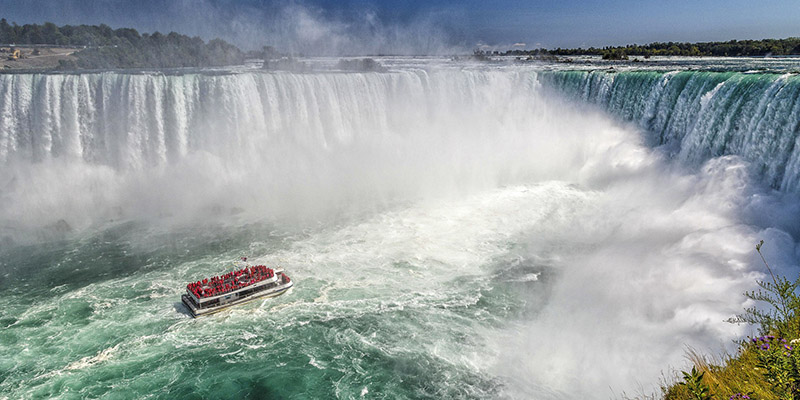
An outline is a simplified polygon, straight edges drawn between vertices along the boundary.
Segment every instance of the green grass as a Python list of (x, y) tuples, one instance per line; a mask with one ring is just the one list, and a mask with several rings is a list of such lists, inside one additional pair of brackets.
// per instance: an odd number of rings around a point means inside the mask
[[(727, 400), (738, 393), (747, 394), (750, 398), (764, 400), (781, 399), (780, 395), (774, 392), (771, 384), (764, 376), (764, 370), (758, 367), (758, 357), (754, 348), (743, 344), (736, 355), (726, 355), (716, 360), (710, 360), (694, 352), (689, 352), (689, 357), (699, 372), (704, 372), (702, 383), (708, 386), (711, 399)], [(664, 400), (693, 400), (697, 398), (690, 394), (685, 385), (681, 385), (679, 381), (663, 387)]]

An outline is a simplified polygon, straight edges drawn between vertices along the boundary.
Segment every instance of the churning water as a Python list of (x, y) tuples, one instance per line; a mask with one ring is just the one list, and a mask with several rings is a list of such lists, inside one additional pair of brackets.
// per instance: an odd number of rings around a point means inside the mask
[[(655, 391), (661, 377), (685, 366), (685, 346), (719, 352), (753, 329), (723, 322), (748, 305), (741, 294), (763, 276), (752, 247), (763, 238), (767, 256), (781, 273), (796, 274), (800, 168), (798, 76), (784, 72), (688, 71), (573, 71), (518, 65), (487, 66), (430, 61), (388, 61), (389, 73), (196, 71), (182, 73), (0, 74), (0, 292), (0, 398), (74, 397), (429, 398), (604, 398)], [(186, 282), (221, 272), (239, 255), (286, 268), (296, 285), (292, 293), (195, 320), (190, 318), (178, 300)]]

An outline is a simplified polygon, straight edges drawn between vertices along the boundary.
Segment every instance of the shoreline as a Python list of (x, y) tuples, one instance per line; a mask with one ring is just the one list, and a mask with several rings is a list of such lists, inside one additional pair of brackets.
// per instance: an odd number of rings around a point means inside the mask
[[(70, 46), (70, 47), (51, 45), (24, 45), (0, 44), (0, 67), (2, 71), (14, 72), (21, 71), (57, 71), (60, 61), (77, 60), (75, 53), (83, 49), (83, 47)], [(11, 48), (21, 51), (21, 57), (17, 59), (11, 59)]]

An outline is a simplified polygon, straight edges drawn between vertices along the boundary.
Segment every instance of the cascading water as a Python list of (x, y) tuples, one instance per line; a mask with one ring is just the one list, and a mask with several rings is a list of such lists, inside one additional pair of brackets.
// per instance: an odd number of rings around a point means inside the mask
[[(759, 151), (776, 153), (772, 139), (756, 142), (757, 134), (740, 138), (742, 121), (779, 139), (792, 134), (776, 128), (795, 116), (771, 110), (797, 107), (777, 94), (794, 90), (795, 78), (696, 72), (603, 74), (541, 70), (522, 66), (494, 67), (415, 62), (384, 73), (244, 73), (128, 74), (0, 75), (0, 284), (6, 305), (0, 311), (0, 392), (13, 397), (122, 396), (204, 397), (593, 398), (653, 391), (663, 371), (684, 366), (684, 347), (721, 349), (751, 329), (722, 322), (744, 308), (743, 295), (762, 273), (750, 249), (759, 238), (772, 245), (764, 250), (778, 271), (789, 272), (797, 266), (795, 213), (791, 167), (795, 149), (787, 148), (764, 174), (790, 193), (773, 193), (751, 179), (749, 159), (758, 171)], [(218, 272), (241, 255), (287, 268), (296, 283), (294, 293), (193, 321), (181, 308), (178, 297), (185, 283)], [(546, 86), (605, 105), (613, 113), (642, 123), (651, 137), (551, 93)], [(753, 105), (751, 91), (726, 87), (735, 79), (756, 81), (776, 99)], [(666, 145), (681, 155), (677, 162), (645, 145)], [(708, 114), (728, 125), (704, 124)], [(716, 136), (698, 141), (702, 130)]]
[(800, 188), (800, 77), (796, 74), (690, 71), (671, 72), (633, 71), (614, 73), (602, 71), (571, 71), (542, 73), (542, 81), (572, 96), (601, 106), (619, 117), (635, 122), (652, 135), (648, 138), (651, 144), (672, 147), (681, 161), (696, 164), (718, 156), (733, 154), (741, 156), (750, 162), (755, 172), (770, 186), (787, 191), (797, 192)]
[[(33, 198), (46, 203), (28, 207), (32, 198), (26, 190), (6, 190), (5, 216), (31, 225), (53, 223), (46, 218), (66, 219), (73, 226), (109, 214), (98, 207), (126, 213), (163, 215), (176, 213), (189, 205), (258, 208), (272, 216), (298, 206), (321, 207), (326, 212), (339, 205), (361, 203), (359, 199), (376, 197), (398, 201), (419, 191), (494, 185), (500, 169), (510, 178), (529, 155), (514, 147), (521, 140), (530, 145), (539, 138), (516, 135), (534, 116), (525, 115), (531, 100), (522, 94), (502, 99), (514, 87), (534, 87), (533, 76), (484, 73), (440, 74), (431, 78), (423, 69), (391, 74), (287, 74), (185, 75), (181, 76), (109, 74), (67, 75), (4, 75), (0, 84), (3, 95), (0, 158), (8, 168), (2, 173), (3, 184), (13, 188), (23, 180), (44, 183), (30, 190), (49, 191)], [(64, 193), (87, 193), (85, 214), (78, 204), (61, 211)], [(136, 195), (136, 201), (130, 204), (122, 198)], [(94, 186), (122, 186), (96, 191)], [(489, 121), (478, 116), (496, 112)], [(494, 129), (497, 122), (508, 127), (502, 130)], [(451, 93), (461, 93), (454, 103)], [(496, 86), (499, 91), (481, 90)]]

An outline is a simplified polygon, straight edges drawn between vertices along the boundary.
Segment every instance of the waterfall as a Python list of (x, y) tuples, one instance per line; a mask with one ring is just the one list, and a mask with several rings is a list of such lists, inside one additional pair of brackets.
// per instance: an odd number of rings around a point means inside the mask
[(547, 86), (567, 94), (569, 97), (595, 104), (625, 120), (634, 122), (647, 131), (649, 144), (666, 147), (682, 162), (696, 165), (713, 157), (725, 155), (739, 155), (751, 163), (753, 172), (767, 184), (777, 189), (792, 192), (800, 191), (800, 76), (792, 74), (694, 71), (666, 72), (644, 71), (609, 72), (605, 71), (559, 71), (540, 73), (540, 80)]
[[(672, 72), (636, 71), (615, 73), (600, 71), (561, 71), (530, 73), (467, 72), (430, 74), (422, 70), (382, 74), (308, 74), (260, 73), (209, 75), (200, 73), (180, 75), (102, 73), (96, 74), (0, 74), (0, 165), (16, 160), (36, 162), (54, 158), (72, 158), (125, 170), (175, 162), (192, 152), (202, 150), (229, 157), (262, 154), (265, 146), (290, 143), (298, 148), (331, 151), (365, 140), (376, 140), (375, 135), (407, 135), (415, 120), (441, 120), (434, 113), (468, 116), (487, 101), (485, 89), (503, 80), (531, 92), (538, 81), (578, 99), (598, 105), (620, 118), (635, 122), (648, 132), (649, 145), (667, 147), (679, 161), (696, 165), (716, 156), (736, 154), (752, 163), (753, 171), (773, 188), (795, 192), (800, 189), (800, 78), (795, 74), (688, 71)], [(448, 102), (450, 89), (463, 96), (457, 104)], [(494, 88), (501, 92), (509, 88)]]
[[(98, 74), (16, 74), (0, 75), (0, 165), (16, 160), (36, 162), (56, 158), (70, 158), (126, 170), (173, 162), (199, 150), (231, 156), (265, 144), (292, 143), (305, 149), (334, 151), (360, 141), (375, 140), (375, 136), (401, 135), (420, 128), (419, 122), (432, 119), (442, 121), (434, 112), (446, 115), (466, 115), (489, 100), (485, 89), (501, 81), (530, 86), (534, 81), (529, 77), (480, 72), (431, 76), (422, 70), (383, 74), (328, 74), (256, 73), (210, 75), (201, 73), (181, 75), (104, 73)], [(463, 95), (457, 104), (449, 102), (451, 90)]]
[(544, 143), (549, 105), (538, 95), (536, 76), (529, 71), (468, 70), (432, 70), (412, 68), (388, 73), (325, 73), (299, 74), (276, 72), (164, 74), (160, 73), (0, 74), (0, 220), (32, 220), (29, 225), (40, 225), (37, 221), (66, 219), (73, 227), (82, 214), (90, 220), (102, 214), (173, 215), (193, 207), (260, 208), (261, 215), (297, 214), (294, 209), (344, 206), (354, 208), (386, 201), (401, 201), (427, 194), (491, 187), (537, 173), (529, 168), (535, 158), (537, 171), (558, 171), (574, 175), (573, 168), (555, 165), (564, 161), (550, 156)]

